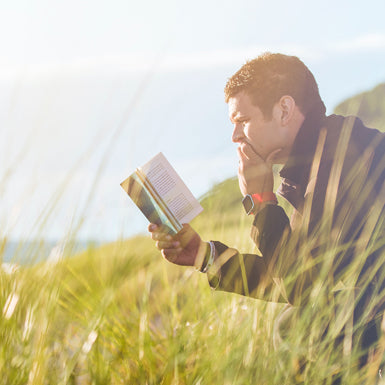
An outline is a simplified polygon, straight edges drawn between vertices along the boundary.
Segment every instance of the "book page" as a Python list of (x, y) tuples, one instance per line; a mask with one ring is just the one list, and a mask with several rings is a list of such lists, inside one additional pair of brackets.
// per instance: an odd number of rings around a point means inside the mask
[(181, 224), (188, 223), (203, 210), (197, 199), (192, 194), (180, 177), (162, 153), (160, 153), (153, 158), (139, 169), (148, 180), (166, 205)]

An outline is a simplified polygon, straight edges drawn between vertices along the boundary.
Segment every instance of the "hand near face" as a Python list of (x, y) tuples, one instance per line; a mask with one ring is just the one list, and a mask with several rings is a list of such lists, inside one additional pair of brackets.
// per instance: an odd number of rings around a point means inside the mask
[(186, 266), (194, 266), (199, 250), (205, 247), (205, 242), (202, 241), (200, 237), (190, 225), (184, 223), (182, 230), (177, 233), (176, 235), (172, 236), (166, 233), (158, 226), (154, 224), (150, 224), (147, 229), (151, 234), (151, 238), (156, 241), (156, 246), (162, 253), (163, 257), (174, 264)]
[(265, 160), (259, 155), (258, 155), (249, 144), (244, 142), (237, 148), (239, 159), (238, 177), (240, 189), (243, 195), (267, 192), (272, 192), (274, 187), (274, 179), (272, 169), (274, 157), (281, 149), (278, 149), (269, 154)]

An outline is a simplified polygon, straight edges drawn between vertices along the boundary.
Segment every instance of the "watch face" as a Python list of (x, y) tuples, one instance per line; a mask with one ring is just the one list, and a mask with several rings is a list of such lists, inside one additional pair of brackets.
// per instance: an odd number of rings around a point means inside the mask
[(254, 203), (251, 196), (250, 195), (246, 195), (243, 199), (242, 202), (245, 210), (247, 214), (251, 214), (250, 213), (254, 207)]

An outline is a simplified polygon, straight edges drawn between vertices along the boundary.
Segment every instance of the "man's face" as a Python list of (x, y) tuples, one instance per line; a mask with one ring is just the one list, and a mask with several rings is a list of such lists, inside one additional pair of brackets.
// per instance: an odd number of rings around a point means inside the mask
[(232, 137), (232, 141), (239, 144), (241, 152), (244, 146), (250, 146), (257, 155), (266, 160), (272, 152), (277, 151), (274, 157), (271, 161), (274, 163), (285, 163), (289, 154), (295, 138), (290, 132), (287, 126), (282, 123), (282, 115), (278, 104), (274, 106), (271, 119), (265, 119), (261, 110), (253, 104), (249, 96), (245, 92), (241, 92), (230, 98), (228, 102), (230, 119), (234, 126)]

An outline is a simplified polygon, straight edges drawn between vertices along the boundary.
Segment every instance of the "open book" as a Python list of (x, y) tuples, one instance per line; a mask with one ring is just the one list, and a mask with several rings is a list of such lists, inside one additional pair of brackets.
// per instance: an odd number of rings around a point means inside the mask
[(148, 162), (142, 166), (137, 168), (134, 173), (121, 183), (122, 187), (150, 222), (165, 227), (166, 231), (171, 234), (175, 234), (181, 230), (183, 223), (188, 223), (203, 210), (197, 199), (193, 195), (173, 168), (161, 152)]

